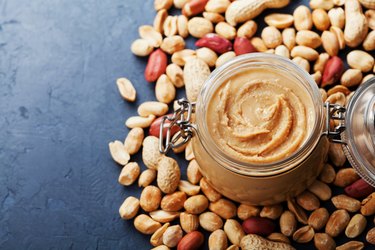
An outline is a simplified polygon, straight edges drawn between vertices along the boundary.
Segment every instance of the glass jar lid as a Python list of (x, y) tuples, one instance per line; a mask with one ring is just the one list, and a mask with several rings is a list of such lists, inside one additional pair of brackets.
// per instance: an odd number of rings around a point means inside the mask
[(363, 179), (373, 186), (375, 186), (375, 76), (358, 88), (348, 103), (345, 119), (346, 130), (342, 134), (343, 138), (346, 143), (343, 147), (345, 153), (349, 161)]

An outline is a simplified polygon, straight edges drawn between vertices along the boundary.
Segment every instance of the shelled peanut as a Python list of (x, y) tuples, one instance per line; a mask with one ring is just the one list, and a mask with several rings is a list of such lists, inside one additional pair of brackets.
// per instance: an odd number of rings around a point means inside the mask
[[(345, 106), (356, 87), (372, 76), (374, 72), (375, 17), (373, 1), (310, 0), (310, 6), (299, 6), (290, 14), (271, 13), (264, 18), (267, 25), (261, 30), (253, 19), (266, 9), (285, 7), (291, 1), (259, 0), (236, 1), (222, 0), (154, 0), (154, 7), (157, 12), (153, 25), (144, 25), (139, 28), (139, 38), (132, 43), (131, 50), (136, 56), (149, 57), (144, 74), (145, 80), (155, 84), (155, 101), (143, 102), (138, 109), (138, 116), (127, 118), (126, 125), (131, 129), (124, 142), (117, 140), (108, 144), (113, 160), (123, 167), (118, 181), (124, 185), (131, 185), (138, 180), (138, 185), (143, 188), (140, 198), (127, 197), (118, 211), (123, 219), (134, 219), (135, 228), (142, 233), (151, 235), (150, 243), (157, 249), (168, 249), (172, 246), (182, 250), (199, 248), (205, 240), (200, 228), (210, 233), (208, 244), (210, 249), (293, 249), (289, 241), (301, 243), (314, 242), (316, 249), (332, 249), (336, 248), (335, 237), (345, 234), (349, 239), (366, 234), (367, 243), (375, 244), (375, 230), (365, 231), (366, 219), (375, 214), (375, 190), (358, 176), (348, 164), (341, 147), (332, 144), (329, 151), (329, 159), (318, 179), (306, 191), (282, 204), (261, 207), (235, 203), (219, 194), (201, 174), (190, 144), (175, 151), (186, 153), (186, 158), (190, 163), (186, 170), (187, 180), (180, 179), (184, 170), (175, 160), (160, 153), (158, 140), (162, 116), (173, 111), (167, 107), (176, 98), (176, 88), (185, 88), (187, 98), (191, 101), (196, 101), (202, 86), (214, 68), (239, 55), (255, 52), (273, 53), (288, 58), (312, 75), (322, 94), (322, 99)], [(119, 78), (116, 83), (121, 96), (132, 103), (136, 98), (136, 91), (132, 83), (126, 78)], [(138, 164), (129, 160), (142, 148), (142, 160), (147, 169), (142, 172)], [(362, 248), (364, 243), (356, 241), (350, 241), (336, 249)], [(197, 38), (195, 50), (185, 48), (185, 38), (190, 36)], [(346, 47), (352, 48), (346, 58), (349, 68), (345, 68), (342, 51)], [(173, 7), (182, 10), (182, 14), (174, 16), (167, 13)], [(342, 188), (342, 194), (332, 196), (331, 186)], [(329, 211), (321, 205), (331, 202), (337, 211)], [(180, 225), (170, 226), (170, 222), (179, 220)], [(139, 214), (139, 207), (144, 210), (146, 214)], [(172, 128), (172, 136), (179, 130)], [(277, 224), (281, 232), (275, 232)]]

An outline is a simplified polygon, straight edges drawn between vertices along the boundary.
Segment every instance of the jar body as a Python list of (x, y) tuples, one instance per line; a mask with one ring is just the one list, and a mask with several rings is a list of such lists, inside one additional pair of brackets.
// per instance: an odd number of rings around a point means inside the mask
[(236, 173), (221, 165), (211, 156), (203, 146), (198, 137), (193, 137), (192, 142), (195, 158), (199, 165), (201, 173), (206, 177), (209, 182), (218, 192), (231, 199), (241, 203), (256, 205), (269, 205), (279, 203), (286, 200), (290, 197), (296, 196), (308, 187), (314, 181), (321, 171), (327, 157), (329, 142), (325, 136), (322, 136), (319, 142), (313, 151), (308, 155), (304, 161), (290, 170), (279, 174), (265, 177), (257, 177), (246, 175)]
[[(257, 53), (240, 56), (215, 70), (206, 81), (196, 103), (196, 131), (192, 141), (194, 154), (203, 174), (213, 186), (217, 190), (225, 196), (239, 202), (257, 205), (265, 205), (278, 203), (298, 194), (311, 184), (319, 174), (326, 159), (329, 143), (326, 136), (322, 136), (325, 122), (325, 112), (323, 112), (323, 102), (318, 87), (309, 74), (289, 60), (279, 56)], [(230, 128), (226, 131), (235, 131), (237, 124), (246, 124), (256, 119), (262, 125), (263, 120), (253, 117), (269, 109), (275, 102), (267, 102), (262, 106), (255, 106), (259, 103), (248, 104), (248, 100), (271, 100), (272, 97), (258, 97), (254, 94), (269, 81), (272, 82), (276, 81), (279, 85), (275, 85), (261, 93), (272, 93), (273, 89), (279, 86), (288, 87), (288, 91), (284, 96), (295, 96), (304, 103), (304, 109), (294, 112), (291, 116), (281, 110), (276, 114), (286, 114), (274, 117), (297, 117), (288, 124), (300, 124), (297, 118), (302, 117), (306, 120), (306, 126), (301, 128), (305, 136), (304, 140), (295, 151), (289, 153), (283, 158), (272, 161), (261, 161), (253, 162), (228, 154), (231, 149), (222, 146), (222, 142), (228, 145), (234, 141), (226, 141), (232, 138), (230, 134), (221, 133), (220, 128)], [(234, 114), (234, 121), (243, 114), (249, 115), (247, 120), (229, 123), (226, 115), (219, 116), (233, 107), (239, 107), (239, 112)], [(219, 103), (216, 98), (234, 96), (238, 94), (239, 98), (232, 98), (231, 104), (224, 107), (222, 103), (228, 103), (229, 98)], [(240, 143), (234, 146), (240, 148), (238, 152), (251, 151), (246, 145), (242, 145), (240, 137)], [(231, 86), (231, 90), (224, 92), (216, 92), (222, 86)], [(251, 93), (246, 101), (241, 101), (245, 93)], [(253, 82), (257, 82), (256, 88), (248, 88)], [(296, 107), (301, 107), (297, 102), (291, 102)], [(286, 136), (291, 144), (290, 138), (296, 138), (292, 136)], [(248, 138), (258, 138), (258, 133), (254, 136)], [(245, 131), (252, 131), (252, 126)], [(274, 124), (281, 124), (275, 120)], [(277, 129), (268, 131), (282, 131)], [(247, 113), (252, 110), (256, 113)], [(273, 140), (272, 136), (267, 137)], [(304, 118), (301, 114), (306, 114)], [(268, 139), (263, 141), (268, 143)], [(258, 145), (256, 141), (253, 145)]]

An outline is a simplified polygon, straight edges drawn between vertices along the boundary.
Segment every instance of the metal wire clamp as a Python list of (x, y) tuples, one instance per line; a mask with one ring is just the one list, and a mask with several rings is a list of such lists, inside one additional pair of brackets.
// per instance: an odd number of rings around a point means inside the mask
[[(195, 111), (196, 102), (190, 102), (184, 98), (177, 100), (177, 102), (180, 107), (174, 112), (172, 116), (164, 116), (160, 125), (159, 138), (159, 151), (165, 155), (170, 149), (177, 148), (181, 146), (189, 141), (193, 135), (193, 129), (195, 129), (194, 125), (190, 122), (192, 115)], [(176, 134), (176, 136), (172, 137), (172, 129), (177, 126), (179, 130)], [(166, 128), (165, 138), (163, 135)], [(164, 138), (166, 143), (163, 146)], [(183, 140), (179, 142), (182, 137)]]

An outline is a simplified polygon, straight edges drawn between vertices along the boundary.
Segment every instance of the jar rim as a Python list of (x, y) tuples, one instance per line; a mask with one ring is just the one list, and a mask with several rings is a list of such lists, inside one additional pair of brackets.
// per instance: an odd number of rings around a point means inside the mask
[[(311, 76), (303, 69), (287, 58), (272, 54), (260, 53), (251, 53), (236, 57), (213, 71), (205, 82), (202, 88), (196, 104), (196, 118), (200, 117), (204, 119), (196, 119), (196, 124), (198, 137), (207, 153), (221, 165), (231, 171), (244, 175), (264, 177), (284, 173), (292, 169), (305, 159), (315, 147), (318, 143), (322, 134), (323, 128), (323, 119), (319, 119), (324, 116), (323, 107), (323, 101), (319, 89)], [(261, 63), (271, 65), (275, 68), (276, 66), (280, 69), (288, 70), (306, 89), (311, 98), (314, 105), (315, 117), (311, 132), (300, 148), (286, 158), (274, 162), (262, 164), (256, 164), (240, 161), (230, 156), (217, 146), (208, 129), (206, 116), (208, 103), (212, 95), (223, 82), (218, 79), (229, 72), (237, 70), (241, 67), (245, 67), (246, 63)]]

